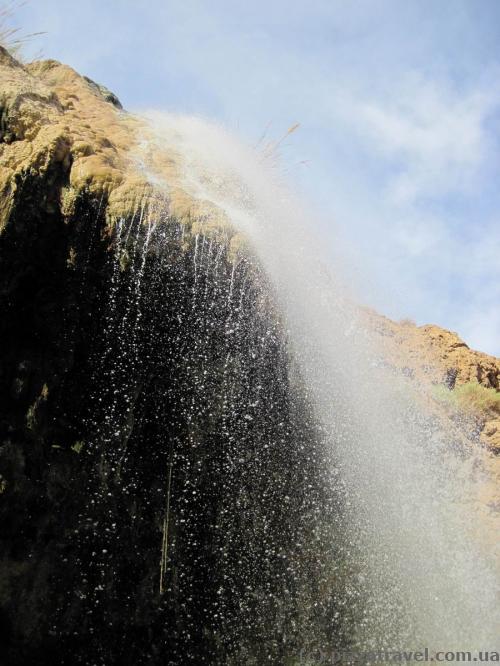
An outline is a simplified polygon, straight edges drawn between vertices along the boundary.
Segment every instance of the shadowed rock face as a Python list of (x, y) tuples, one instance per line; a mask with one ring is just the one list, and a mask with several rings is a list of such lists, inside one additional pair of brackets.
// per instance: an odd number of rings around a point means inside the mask
[[(261, 649), (279, 659), (296, 639), (297, 626), (305, 627), (297, 600), (307, 595), (309, 563), (296, 545), (312, 542), (313, 511), (319, 500), (317, 436), (299, 389), (292, 386), (283, 335), (245, 261), (234, 272), (224, 256), (224, 249), (199, 238), (197, 274), (193, 272), (195, 249), (180, 246), (181, 226), (171, 223), (168, 239), (152, 236), (150, 253), (144, 254), (144, 232), (133, 218), (121, 232), (132, 237), (111, 255), (99, 236), (82, 233), (69, 222), (55, 219), (45, 222), (76, 248), (82, 262), (67, 266), (68, 247), (58, 239), (31, 236), (31, 243), (20, 243), (14, 219), (3, 237), (2, 257), (9, 257), (18, 282), (11, 286), (2, 332), (6, 344), (2, 369), (2, 474), (6, 485), (2, 496), (3, 547), (2, 592), (4, 651), (10, 663), (160, 663), (198, 663), (203, 659), (228, 661), (231, 654), (258, 655)], [(97, 211), (82, 201), (80, 215)]]

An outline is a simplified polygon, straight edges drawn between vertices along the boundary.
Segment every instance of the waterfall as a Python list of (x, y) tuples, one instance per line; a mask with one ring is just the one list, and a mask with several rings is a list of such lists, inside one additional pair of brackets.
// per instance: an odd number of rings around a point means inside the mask
[[(175, 156), (180, 186), (207, 211), (208, 227), (212, 210), (219, 210), (246, 242), (245, 260), (267, 278), (260, 288), (278, 313), (286, 340), (286, 354), (292, 360), (285, 370), (289, 377), (295, 364), (319, 429), (325, 481), (330, 500), (316, 494), (311, 500), (337, 506), (329, 518), (338, 522), (332, 530), (317, 522), (322, 563), (311, 557), (310, 574), (315, 576), (319, 566), (330, 567), (332, 579), (341, 579), (343, 599), (331, 617), (348, 607), (354, 616), (349, 645), (362, 649), (417, 647), (466, 649), (491, 647), (498, 632), (497, 593), (498, 579), (493, 556), (485, 552), (471, 528), (477, 521), (473, 502), (474, 486), (471, 476), (472, 453), (453, 451), (452, 438), (402, 377), (395, 376), (381, 363), (381, 354), (362, 322), (353, 296), (325, 258), (304, 206), (286, 190), (275, 168), (257, 151), (246, 146), (215, 125), (196, 119), (156, 113), (148, 115), (154, 138), (148, 137), (137, 160), (169, 200), (169, 188), (150, 156), (160, 151)], [(193, 299), (207, 298), (206, 288), (215, 284), (207, 272), (204, 295), (198, 282), (199, 266), (213, 262), (214, 249), (202, 232), (195, 237)], [(226, 300), (236, 301), (232, 274)], [(259, 474), (259, 451), (252, 460), (253, 474)], [(308, 559), (310, 544), (300, 544), (301, 557)], [(326, 593), (322, 588), (315, 603), (322, 605)], [(276, 501), (285, 501), (278, 491), (274, 495)], [(242, 511), (242, 504), (234, 504), (234, 511)], [(311, 507), (321, 513), (322, 505)], [(297, 514), (296, 521), (307, 520)]]
[[(410, 651), (490, 652), (498, 661), (498, 557), (491, 528), (494, 509), (481, 498), (489, 459), (477, 440), (437, 404), (425, 383), (399, 372), (375, 339), (368, 316), (315, 231), (314, 216), (282, 180), (273, 147), (250, 148), (213, 123), (155, 112), (140, 118), (124, 112), (112, 93), (53, 60), (23, 65), (0, 49), (5, 85), (1, 113), (3, 199), (0, 213), (1, 317), (0, 512), (2, 523), (2, 567), (0, 571), (0, 662), (5, 665), (160, 666), (289, 666), (382, 661), (365, 653), (406, 652), (388, 661), (406, 661)], [(497, 382), (496, 363), (487, 361), (482, 380)], [(486, 426), (480, 438), (495, 434), (495, 426)]]
[[(322, 596), (317, 589), (332, 576), (326, 565), (330, 543), (325, 534), (338, 522), (338, 494), (335, 505), (326, 497), (321, 433), (314, 420), (302, 379), (287, 350), (287, 333), (264, 274), (244, 251), (231, 250), (230, 232), (172, 218), (166, 199), (151, 210), (140, 201), (128, 219), (117, 220), (113, 236), (113, 252), (107, 256), (107, 284), (95, 325), (97, 332), (89, 362), (92, 380), (83, 422), (87, 437), (79, 452), (86, 473), (75, 483), (74, 494), (86, 498), (68, 542), (66, 561), (79, 563), (76, 575), (62, 567), (58, 584), (69, 588), (51, 621), (51, 631), (64, 637), (75, 616), (85, 618), (81, 635), (94, 639), (81, 647), (85, 659), (105, 664), (110, 657), (134, 664), (156, 659), (170, 663), (281, 663), (322, 636), (321, 645), (333, 634), (347, 645), (347, 622), (334, 617), (343, 601), (341, 589), (333, 582)], [(134, 627), (132, 642), (123, 643), (129, 622)]]

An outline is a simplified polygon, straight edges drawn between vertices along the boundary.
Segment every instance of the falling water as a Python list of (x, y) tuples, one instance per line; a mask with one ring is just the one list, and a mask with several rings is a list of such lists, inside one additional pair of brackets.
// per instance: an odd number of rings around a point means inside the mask
[[(341, 580), (344, 599), (331, 618), (350, 609), (354, 617), (349, 644), (358, 648), (492, 649), (498, 630), (495, 566), (469, 529), (476, 520), (472, 500), (473, 490), (470, 478), (470, 456), (451, 452), (450, 435), (416, 398), (408, 383), (383, 368), (377, 348), (362, 324), (352, 296), (324, 258), (303, 206), (282, 186), (277, 172), (259, 152), (248, 148), (216, 126), (194, 119), (153, 113), (149, 118), (155, 134), (140, 157), (156, 187), (162, 187), (161, 176), (148, 161), (147, 152), (164, 151), (176, 156), (182, 186), (194, 200), (213, 204), (246, 239), (245, 264), (247, 270), (265, 274), (259, 297), (274, 308), (291, 361), (285, 373), (299, 373), (307, 401), (311, 403), (321, 435), (328, 492), (342, 515), (331, 532), (323, 526), (320, 537), (322, 562), (311, 559), (311, 574), (320, 567), (332, 566), (332, 579)], [(211, 307), (210, 301), (219, 302), (211, 290), (223, 287), (225, 302), (235, 304), (224, 316), (241, 318), (244, 307), (245, 279), (235, 280), (236, 263), (225, 265), (226, 280), (216, 278), (221, 256), (227, 251), (200, 230), (194, 237), (192, 308)], [(263, 451), (238, 451), (231, 455), (245, 455), (246, 465), (256, 475), (270, 472), (258, 462)], [(317, 600), (308, 597), (307, 604), (321, 605), (328, 594), (328, 575), (317, 590)], [(242, 408), (227, 384), (222, 400), (234, 402), (227, 415)], [(256, 504), (243, 505), (236, 501), (228, 511), (260, 511)], [(318, 512), (326, 511), (329, 500), (312, 494)], [(246, 575), (233, 564), (226, 572), (233, 581)], [(314, 546), (303, 541), (299, 548), (305, 560)], [(216, 323), (227, 331), (238, 325), (225, 319)], [(201, 380), (198, 396), (213, 389)], [(259, 372), (269, 372), (259, 357), (255, 362)], [(274, 501), (284, 502), (280, 487), (274, 493)], [(167, 201), (169, 196), (168, 183), (162, 183)], [(298, 516), (294, 520), (311, 520), (311, 516)], [(226, 487), (228, 493), (238, 492), (235, 487)], [(324, 637), (319, 637), (318, 646), (324, 645)]]
[[(105, 664), (117, 659), (122, 663), (281, 663), (289, 655), (297, 655), (307, 636), (317, 637), (322, 630), (342, 637), (346, 632), (325, 605), (336, 595), (336, 609), (342, 602), (342, 589), (331, 585), (318, 617), (318, 586), (327, 580), (326, 531), (338, 521), (333, 504), (325, 497), (320, 432), (315, 424), (301, 378), (287, 352), (285, 326), (272, 298), (270, 285), (245, 253), (232, 250), (230, 230), (209, 229), (172, 218), (167, 201), (152, 210), (139, 201), (135, 211), (115, 225), (112, 253), (107, 252), (107, 290), (96, 314), (94, 346), (88, 363), (92, 377), (90, 396), (83, 396), (85, 440), (78, 449), (83, 459), (74, 494), (85, 499), (69, 539), (62, 538), (66, 556), (56, 579), (64, 592), (50, 624), (55, 635), (83, 641), (70, 652), (74, 663)], [(82, 628), (74, 632), (74, 617), (82, 620)], [(328, 520), (316, 518), (320, 509)]]

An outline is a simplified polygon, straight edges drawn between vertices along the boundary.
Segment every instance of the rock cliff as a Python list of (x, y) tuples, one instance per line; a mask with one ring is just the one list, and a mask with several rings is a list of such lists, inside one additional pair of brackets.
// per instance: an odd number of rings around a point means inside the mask
[[(237, 251), (238, 237), (220, 213), (190, 199), (177, 184), (175, 157), (154, 153), (138, 143), (149, 131), (141, 121), (123, 112), (115, 95), (57, 62), (46, 61), (24, 66), (0, 49), (0, 294), (2, 350), (0, 364), (0, 517), (1, 526), (0, 649), (2, 664), (137, 664), (261, 663), (271, 654), (277, 664), (318, 623), (344, 641), (348, 620), (339, 623), (338, 600), (326, 599), (320, 611), (310, 599), (331, 574), (318, 564), (310, 576), (311, 558), (323, 561), (315, 505), (321, 504), (334, 525), (333, 510), (323, 502), (320, 437), (299, 379), (294, 380), (283, 328), (263, 285), (264, 277)], [(168, 193), (151, 187), (140, 157), (168, 183)], [(302, 543), (317, 544), (306, 558), (299, 547)]]

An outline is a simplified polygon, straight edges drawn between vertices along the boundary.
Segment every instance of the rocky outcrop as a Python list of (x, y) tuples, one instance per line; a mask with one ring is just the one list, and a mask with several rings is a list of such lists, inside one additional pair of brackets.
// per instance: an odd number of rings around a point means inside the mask
[(439, 402), (447, 404), (451, 411), (457, 410), (467, 412), (475, 419), (480, 432), (480, 441), (493, 452), (500, 452), (500, 359), (471, 349), (467, 345), (457, 334), (433, 325), (416, 326), (413, 322), (405, 321), (397, 323), (371, 310), (363, 310), (363, 316), (369, 329), (377, 334), (378, 341), (388, 363), (399, 372), (428, 387), (443, 387), (444, 391), (436, 391), (432, 394)]
[(427, 377), (431, 382), (447, 384), (449, 388), (470, 382), (475, 382), (487, 388), (500, 389), (500, 359), (471, 349), (467, 345), (457, 334), (434, 325), (417, 326), (409, 321), (395, 322), (370, 310), (364, 310), (371, 327), (385, 343), (394, 365), (403, 371), (406, 366), (421, 378)]
[[(207, 203), (194, 200), (182, 187), (177, 156), (172, 152), (159, 151), (147, 140), (151, 133), (146, 123), (141, 119), (123, 111), (117, 97), (104, 87), (77, 73), (71, 68), (53, 60), (40, 61), (24, 66), (14, 60), (4, 48), (0, 47), (0, 79), (2, 83), (0, 98), (0, 230), (5, 226), (17, 196), (21, 196), (23, 182), (32, 173), (52, 181), (56, 170), (64, 177), (64, 186), (53, 192), (47, 187), (43, 204), (49, 212), (59, 205), (65, 214), (70, 214), (75, 201), (83, 194), (101, 202), (109, 229), (136, 208), (160, 211), (178, 219), (189, 219), (196, 224), (196, 218), (203, 217), (205, 233), (210, 227), (226, 236), (237, 236), (222, 213)], [(168, 192), (151, 184), (161, 179), (168, 185)]]

